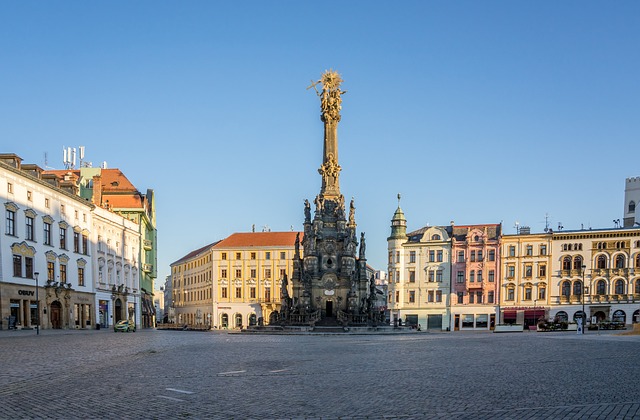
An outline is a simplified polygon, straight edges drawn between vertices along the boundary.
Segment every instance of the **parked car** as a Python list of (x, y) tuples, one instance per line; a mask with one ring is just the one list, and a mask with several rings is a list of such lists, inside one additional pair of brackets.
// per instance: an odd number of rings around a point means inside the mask
[(136, 327), (134, 321), (130, 320), (122, 320), (117, 322), (114, 326), (114, 332), (130, 332), (130, 331), (134, 332), (136, 331)]

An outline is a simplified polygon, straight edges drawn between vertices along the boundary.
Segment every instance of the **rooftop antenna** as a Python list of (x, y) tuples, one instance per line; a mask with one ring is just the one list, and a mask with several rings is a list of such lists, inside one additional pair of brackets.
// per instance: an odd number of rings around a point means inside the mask
[(514, 227), (516, 230), (516, 234), (519, 234), (519, 228), (520, 224), (517, 220), (516, 222), (515, 220)]
[(564, 228), (561, 222), (558, 222), (558, 229), (559, 231), (563, 229)]
[(545, 226), (544, 231), (545, 233), (549, 231), (549, 214), (547, 213), (545, 213)]

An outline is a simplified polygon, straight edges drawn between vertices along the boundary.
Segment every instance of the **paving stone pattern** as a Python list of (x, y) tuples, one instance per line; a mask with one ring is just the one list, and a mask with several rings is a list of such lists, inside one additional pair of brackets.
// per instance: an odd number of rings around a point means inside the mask
[(4, 331), (0, 331), (0, 418), (101, 419), (284, 419), (428, 418), (433, 419), (589, 419), (640, 418), (640, 336), (618, 336), (613, 334), (537, 333), (503, 334), (479, 333), (419, 333), (400, 335), (251, 335), (214, 332), (164, 331), (147, 330), (134, 333), (115, 333), (111, 331), (42, 331), (38, 337), (34, 331)]

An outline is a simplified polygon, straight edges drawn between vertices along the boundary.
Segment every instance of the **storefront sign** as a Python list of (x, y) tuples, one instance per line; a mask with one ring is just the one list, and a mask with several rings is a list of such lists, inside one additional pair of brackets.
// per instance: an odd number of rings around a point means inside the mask
[(18, 290), (18, 295), (29, 296), (34, 296), (34, 291), (24, 290)]

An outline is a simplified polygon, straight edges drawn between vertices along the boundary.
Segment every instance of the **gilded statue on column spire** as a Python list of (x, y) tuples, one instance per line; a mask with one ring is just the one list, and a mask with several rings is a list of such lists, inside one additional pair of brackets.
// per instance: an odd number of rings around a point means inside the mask
[[(317, 95), (321, 97), (321, 107), (322, 113), (321, 118), (323, 122), (340, 121), (341, 101), (342, 103), (341, 95), (347, 92), (340, 90), (340, 86), (343, 80), (337, 72), (332, 70), (327, 70), (322, 74), (321, 79), (311, 84), (309, 88), (313, 87), (316, 91)], [(322, 90), (321, 92), (315, 87), (319, 84), (322, 84)]]

